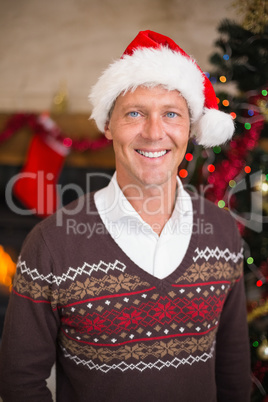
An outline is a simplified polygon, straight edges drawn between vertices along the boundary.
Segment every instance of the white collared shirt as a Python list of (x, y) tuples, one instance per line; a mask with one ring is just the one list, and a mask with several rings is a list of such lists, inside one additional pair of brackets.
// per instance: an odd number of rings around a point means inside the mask
[(108, 186), (96, 192), (94, 197), (97, 209), (104, 224), (113, 239), (125, 253), (134, 263), (147, 272), (160, 279), (167, 277), (178, 267), (186, 253), (192, 233), (193, 215), (192, 201), (189, 195), (183, 188), (181, 181), (177, 177), (178, 183), (178, 190), (174, 210), (171, 217), (165, 225), (159, 237), (146, 222), (145, 223), (126, 198), (118, 185), (115, 173)]

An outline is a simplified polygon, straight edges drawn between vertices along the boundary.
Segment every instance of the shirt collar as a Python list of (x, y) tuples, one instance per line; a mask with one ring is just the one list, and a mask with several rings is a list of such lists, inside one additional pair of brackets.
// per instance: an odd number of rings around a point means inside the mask
[[(108, 186), (100, 190), (103, 202), (103, 212), (108, 220), (112, 222), (118, 222), (116, 221), (132, 218), (138, 219), (141, 223), (145, 223), (140, 216), (132, 206), (123, 193), (118, 184), (115, 172)], [(175, 206), (171, 218), (172, 220), (188, 214), (192, 212), (192, 204), (190, 195), (185, 191), (179, 177), (177, 177), (178, 188), (177, 192), (177, 196)]]

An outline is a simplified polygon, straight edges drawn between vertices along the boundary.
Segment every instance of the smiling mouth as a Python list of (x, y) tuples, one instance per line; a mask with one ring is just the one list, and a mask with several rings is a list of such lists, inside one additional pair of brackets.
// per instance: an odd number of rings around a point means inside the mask
[(164, 156), (168, 151), (169, 150), (165, 150), (157, 152), (147, 152), (137, 149), (136, 152), (145, 157), (150, 158), (158, 158)]

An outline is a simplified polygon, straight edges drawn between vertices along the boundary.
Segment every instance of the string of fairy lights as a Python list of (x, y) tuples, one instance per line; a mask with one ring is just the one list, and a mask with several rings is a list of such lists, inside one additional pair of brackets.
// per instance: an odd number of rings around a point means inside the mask
[[(247, 99), (246, 103), (239, 105), (241, 109), (241, 113), (232, 110), (232, 98), (228, 99), (228, 94), (224, 99), (216, 98), (220, 109), (228, 111), (233, 119), (243, 125), (243, 132), (231, 141), (229, 146), (230, 150), (224, 147), (224, 153), (221, 146), (216, 146), (211, 150), (202, 150), (196, 153), (194, 151), (186, 153), (184, 166), (178, 170), (178, 175), (190, 183), (194, 170), (193, 164), (197, 165), (197, 159), (201, 153), (202, 157), (207, 159), (207, 163), (204, 163), (203, 172), (207, 179), (207, 183), (214, 185), (209, 198), (221, 208), (229, 209), (228, 200), (228, 191), (235, 188), (241, 179), (252, 173), (252, 168), (248, 161), (250, 152), (258, 145), (258, 141), (265, 122), (268, 120), (268, 92), (265, 87), (260, 90), (252, 91), (245, 95)], [(256, 277), (256, 286), (261, 287), (267, 282), (267, 278), (263, 276), (260, 270), (255, 264), (254, 260), (248, 247), (245, 256), (245, 260), (251, 271)], [(258, 185), (264, 197), (268, 195), (268, 172), (264, 171), (261, 176), (261, 181)], [(218, 84), (224, 85), (228, 84), (228, 79), (226, 75), (221, 75), (217, 77), (206, 74), (213, 85)], [(229, 54), (225, 54), (221, 57), (226, 61), (230, 60)], [(214, 161), (221, 153), (222, 157), (220, 162)], [(239, 227), (243, 233), (244, 228)]]
[[(253, 104), (249, 101), (247, 106), (247, 117), (239, 116), (233, 111), (229, 113), (234, 120), (239, 119), (240, 123), (242, 120), (245, 131), (244, 136), (253, 128), (254, 123), (259, 122), (263, 123), (265, 118), (267, 119), (268, 95), (267, 89), (263, 89), (258, 93), (253, 94), (259, 98), (257, 104)], [(228, 83), (227, 77), (224, 74), (218, 77), (212, 76), (208, 73), (205, 73), (213, 85), (219, 83), (224, 84)], [(256, 135), (247, 141), (248, 151), (254, 149), (259, 138), (260, 129)], [(182, 179), (186, 179), (189, 175), (189, 165), (178, 170), (179, 175)], [(227, 98), (221, 100), (217, 96), (217, 101), (220, 108), (225, 108), (230, 107), (230, 102)], [(243, 166), (236, 176), (240, 176), (242, 171), (246, 174), (250, 174), (252, 170), (248, 164), (244, 163)], [(268, 173), (265, 173), (263, 182), (262, 183), (262, 191), (268, 192)], [(208, 173), (213, 174), (217, 169), (217, 165), (213, 163), (209, 163), (206, 167)], [(194, 160), (194, 154), (188, 151), (185, 156), (185, 160), (189, 163)], [(233, 176), (228, 182), (228, 187), (233, 188), (236, 186), (237, 182)], [(223, 199), (218, 199), (217, 203), (220, 208), (226, 207), (226, 201)], [(216, 145), (213, 149), (215, 156), (222, 152), (222, 148)], [(223, 58), (225, 60), (229, 60), (229, 55), (224, 53)], [(226, 161), (223, 160), (222, 164), (227, 166)], [(243, 162), (246, 162), (246, 154), (245, 157)], [(249, 119), (253, 119), (252, 123)], [(213, 182), (210, 177), (210, 182)], [(262, 105), (262, 111), (260, 105)]]

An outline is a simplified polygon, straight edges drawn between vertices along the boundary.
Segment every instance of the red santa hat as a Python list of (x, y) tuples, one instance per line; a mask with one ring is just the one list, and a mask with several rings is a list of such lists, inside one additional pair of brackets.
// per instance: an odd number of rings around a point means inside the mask
[(170, 38), (149, 30), (139, 32), (126, 49), (120, 59), (113, 62), (103, 73), (92, 89), (89, 98), (93, 106), (91, 117), (95, 120), (100, 131), (104, 132), (105, 125), (109, 118), (109, 113), (115, 101), (120, 94), (141, 86), (153, 86), (162, 85), (169, 90), (178, 90), (188, 103), (191, 119), (191, 136), (196, 137), (197, 142), (206, 147), (211, 147), (222, 144), (229, 140), (234, 132), (234, 123), (230, 115), (218, 110), (218, 106), (215, 92), (210, 81), (193, 59)]

